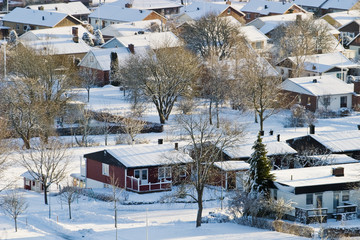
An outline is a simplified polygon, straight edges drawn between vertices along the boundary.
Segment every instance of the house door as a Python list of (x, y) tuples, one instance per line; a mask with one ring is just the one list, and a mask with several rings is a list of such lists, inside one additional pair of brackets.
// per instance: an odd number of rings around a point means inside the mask
[(236, 188), (241, 191), (244, 189), (243, 184), (244, 186), (244, 176), (243, 172), (236, 172)]
[(148, 169), (138, 169), (134, 171), (134, 177), (136, 178), (140, 178), (140, 184), (143, 185), (148, 184)]

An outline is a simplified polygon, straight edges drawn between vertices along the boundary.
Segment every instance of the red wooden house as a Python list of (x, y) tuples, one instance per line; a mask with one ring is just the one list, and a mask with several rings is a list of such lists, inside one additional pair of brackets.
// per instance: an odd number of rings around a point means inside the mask
[(33, 178), (34, 174), (32, 174), (28, 171), (27, 171), (20, 175), (24, 178), (24, 189), (29, 190), (35, 191), (38, 192), (42, 192), (44, 189), (44, 187), (42, 183), (38, 180), (37, 181), (34, 177)]
[[(174, 179), (173, 176), (187, 177), (184, 175), (173, 172), (182, 169), (174, 166), (184, 165), (192, 161), (191, 157), (171, 145), (164, 145), (147, 145), (125, 146), (109, 149), (105, 149), (101, 151), (85, 154), (84, 157), (86, 159), (85, 174), (85, 182), (87, 188), (100, 188), (110, 186), (115, 180), (118, 187), (128, 190), (141, 193), (157, 191), (171, 190)], [(73, 178), (76, 175), (72, 174)]]

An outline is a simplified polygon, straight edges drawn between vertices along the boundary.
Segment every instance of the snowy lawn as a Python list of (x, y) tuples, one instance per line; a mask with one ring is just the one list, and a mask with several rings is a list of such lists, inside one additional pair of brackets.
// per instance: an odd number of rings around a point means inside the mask
[[(147, 239), (174, 239), (196, 240), (205, 239), (303, 239), (296, 236), (258, 229), (230, 223), (212, 223), (204, 224), (199, 228), (195, 228), (197, 205), (193, 204), (176, 203), (172, 204), (158, 204), (126, 205), (120, 205), (118, 239)], [(56, 196), (51, 196), (51, 219), (49, 219), (48, 207), (43, 202), (43, 194), (25, 191), (25, 196), (29, 206), (28, 211), (19, 217), (19, 231), (15, 234), (12, 220), (0, 212), (0, 239), (115, 239), (115, 231), (112, 204), (83, 197), (73, 204), (73, 219), (69, 221), (66, 205), (61, 205)], [(102, 110), (106, 109), (114, 113), (125, 115), (129, 111), (130, 103), (125, 100), (118, 88), (110, 86), (91, 89), (89, 107), (94, 110)], [(294, 137), (301, 136), (308, 133), (308, 128), (283, 128), (285, 118), (289, 115), (289, 111), (283, 111), (265, 120), (265, 140), (276, 140), (277, 134), (281, 134), (281, 141)], [(251, 143), (255, 141), (259, 126), (254, 120), (253, 112), (243, 113), (233, 110), (225, 106), (220, 109), (220, 117), (243, 125), (247, 135), (243, 142)], [(316, 132), (356, 130), (360, 120), (360, 114), (355, 112), (352, 116), (344, 118), (324, 119), (319, 119), (316, 124)], [(74, 147), (71, 151), (71, 162), (69, 166), (69, 173), (80, 173), (80, 159), (84, 154), (104, 149), (104, 136), (91, 136), (91, 140), (99, 146), (86, 148)], [(180, 113), (175, 108), (168, 122), (164, 127), (165, 131), (161, 133), (140, 134), (139, 138), (147, 139), (151, 144), (157, 144), (157, 139), (162, 138), (166, 142), (178, 140), (179, 132), (174, 120), (174, 115)], [(8, 181), (15, 180), (15, 185), (20, 189), (23, 185), (23, 179), (19, 176), (27, 170), (18, 164), (19, 154), (13, 153), (10, 157), (14, 162), (6, 172), (5, 177)], [(162, 193), (155, 193), (139, 195), (131, 193), (128, 201), (147, 202), (159, 201)], [(153, 103), (148, 103), (144, 116), (145, 120), (158, 123), (159, 119)], [(216, 201), (207, 201), (203, 213), (203, 217), (221, 205)], [(114, 148), (116, 135), (110, 135), (108, 148)], [(345, 225), (360, 225), (360, 221), (347, 221)], [(207, 105), (200, 103), (196, 110), (206, 109)], [(86, 100), (86, 90), (78, 89), (80, 93)], [(64, 137), (69, 143), (74, 143), (73, 137)], [(71, 181), (70, 177), (64, 180), (63, 185)], [(269, 130), (275, 131), (273, 137), (268, 134)], [(329, 221), (329, 225), (342, 223)], [(148, 217), (148, 229), (146, 225), (146, 217)], [(51, 189), (55, 192), (56, 188)]]

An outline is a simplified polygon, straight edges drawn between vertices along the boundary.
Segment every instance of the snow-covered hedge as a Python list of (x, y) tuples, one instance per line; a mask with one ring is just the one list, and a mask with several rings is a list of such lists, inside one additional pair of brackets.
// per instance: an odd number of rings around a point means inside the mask
[(328, 239), (336, 239), (350, 237), (359, 237), (360, 235), (360, 227), (335, 227), (331, 228), (325, 228), (323, 231), (324, 236)]

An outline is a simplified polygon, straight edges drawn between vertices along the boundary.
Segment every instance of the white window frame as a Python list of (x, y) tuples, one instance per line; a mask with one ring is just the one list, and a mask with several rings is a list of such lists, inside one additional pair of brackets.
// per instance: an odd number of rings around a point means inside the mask
[(171, 173), (171, 167), (159, 167), (158, 170), (158, 179), (162, 179), (171, 178), (172, 174)]
[(251, 19), (251, 13), (246, 13), (246, 19)]
[(102, 175), (109, 176), (109, 165), (104, 163), (102, 163)]

